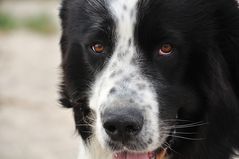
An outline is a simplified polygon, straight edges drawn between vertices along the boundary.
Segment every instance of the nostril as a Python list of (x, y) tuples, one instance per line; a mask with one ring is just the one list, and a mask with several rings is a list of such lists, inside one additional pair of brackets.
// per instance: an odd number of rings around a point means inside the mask
[(106, 129), (111, 132), (115, 132), (116, 131), (116, 127), (114, 126), (110, 126)]
[(115, 126), (111, 124), (105, 123), (104, 126), (104, 130), (105, 128), (106, 132), (112, 134), (116, 134), (117, 133), (117, 129), (116, 126)]

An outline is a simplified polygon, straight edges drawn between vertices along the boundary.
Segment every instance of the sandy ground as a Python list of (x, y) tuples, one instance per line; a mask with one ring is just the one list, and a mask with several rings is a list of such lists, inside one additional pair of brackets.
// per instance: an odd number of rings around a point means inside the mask
[(71, 110), (62, 109), (58, 103), (57, 105), (57, 95), (60, 71), (59, 70), (60, 52), (58, 48), (58, 36), (54, 36), (48, 37), (37, 35), (22, 31), (0, 36), (0, 94), (0, 159), (14, 159), (18, 158), (31, 159), (57, 159), (76, 158), (76, 146), (77, 138), (75, 134)]
[(74, 129), (73, 120), (71, 111), (61, 108), (57, 101), (57, 95), (60, 71), (59, 70), (60, 52), (58, 48), (58, 36), (47, 37), (38, 35), (23, 31), (19, 31), (6, 35), (1, 35), (0, 38), (0, 96), (0, 159), (17, 159), (65, 159), (76, 158), (77, 148), (77, 136)]
[[(35, 34), (22, 30), (4, 34), (0, 32), (0, 159), (73, 159), (77, 158), (77, 142), (78, 138), (74, 128), (74, 123), (71, 110), (64, 109), (57, 103), (58, 95), (58, 86), (60, 74), (59, 63), (60, 65), (60, 54), (58, 42), (59, 40), (59, 34), (50, 36)], [(43, 12), (47, 12), (54, 17), (56, 22), (58, 18), (59, 2), (51, 1), (42, 3), (38, 2), (6, 1), (8, 3), (3, 3), (0, 8), (4, 10), (11, 10), (11, 13), (23, 17)]]
[[(60, 65), (59, 35), (45, 36), (31, 33), (23, 30), (5, 34), (0, 32), (0, 120), (0, 159), (74, 159), (77, 155), (77, 144), (78, 138), (74, 128), (74, 123), (71, 110), (64, 109), (57, 103), (58, 95), (58, 88), (60, 73), (59, 65)], [(55, 21), (59, 24), (58, 19), (59, 1), (4, 1), (0, 7), (1, 10), (10, 11), (12, 15), (21, 17), (42, 13), (47, 13), (52, 16)]]

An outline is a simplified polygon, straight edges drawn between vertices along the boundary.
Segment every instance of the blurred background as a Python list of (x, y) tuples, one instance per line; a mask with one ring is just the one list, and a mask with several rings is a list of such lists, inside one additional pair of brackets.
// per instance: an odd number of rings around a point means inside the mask
[(71, 110), (64, 109), (57, 103), (58, 93), (58, 84), (60, 81), (60, 52), (59, 47), (60, 31), (58, 15), (61, 0), (0, 0), (0, 159), (74, 159), (77, 155), (77, 135), (74, 128), (74, 124)]

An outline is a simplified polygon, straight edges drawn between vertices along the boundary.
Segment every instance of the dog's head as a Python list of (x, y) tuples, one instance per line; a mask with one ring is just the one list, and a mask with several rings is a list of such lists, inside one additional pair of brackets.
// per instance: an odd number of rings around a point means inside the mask
[[(76, 125), (81, 135), (85, 141), (96, 140), (100, 143), (101, 147), (112, 152), (127, 152), (142, 153), (154, 151), (161, 147), (168, 146), (168, 142), (172, 142), (173, 138), (198, 139), (194, 133), (204, 124), (209, 99), (208, 92), (215, 89), (223, 88), (226, 80), (221, 75), (225, 62), (219, 42), (214, 39), (218, 36), (218, 25), (214, 15), (215, 8), (206, 4), (205, 0), (182, 0), (178, 1), (168, 0), (70, 0), (63, 2), (61, 17), (63, 21), (62, 51), (64, 78), (62, 96), (62, 103), (66, 106), (74, 108)], [(220, 78), (221, 83), (211, 78), (210, 74), (215, 78)]]

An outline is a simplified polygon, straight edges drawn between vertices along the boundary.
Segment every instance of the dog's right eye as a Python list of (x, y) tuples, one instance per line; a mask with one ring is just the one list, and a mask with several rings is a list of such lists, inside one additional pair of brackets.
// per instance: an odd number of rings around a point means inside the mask
[(105, 46), (103, 44), (99, 43), (96, 43), (92, 45), (91, 48), (95, 53), (100, 54), (104, 53), (105, 51)]

